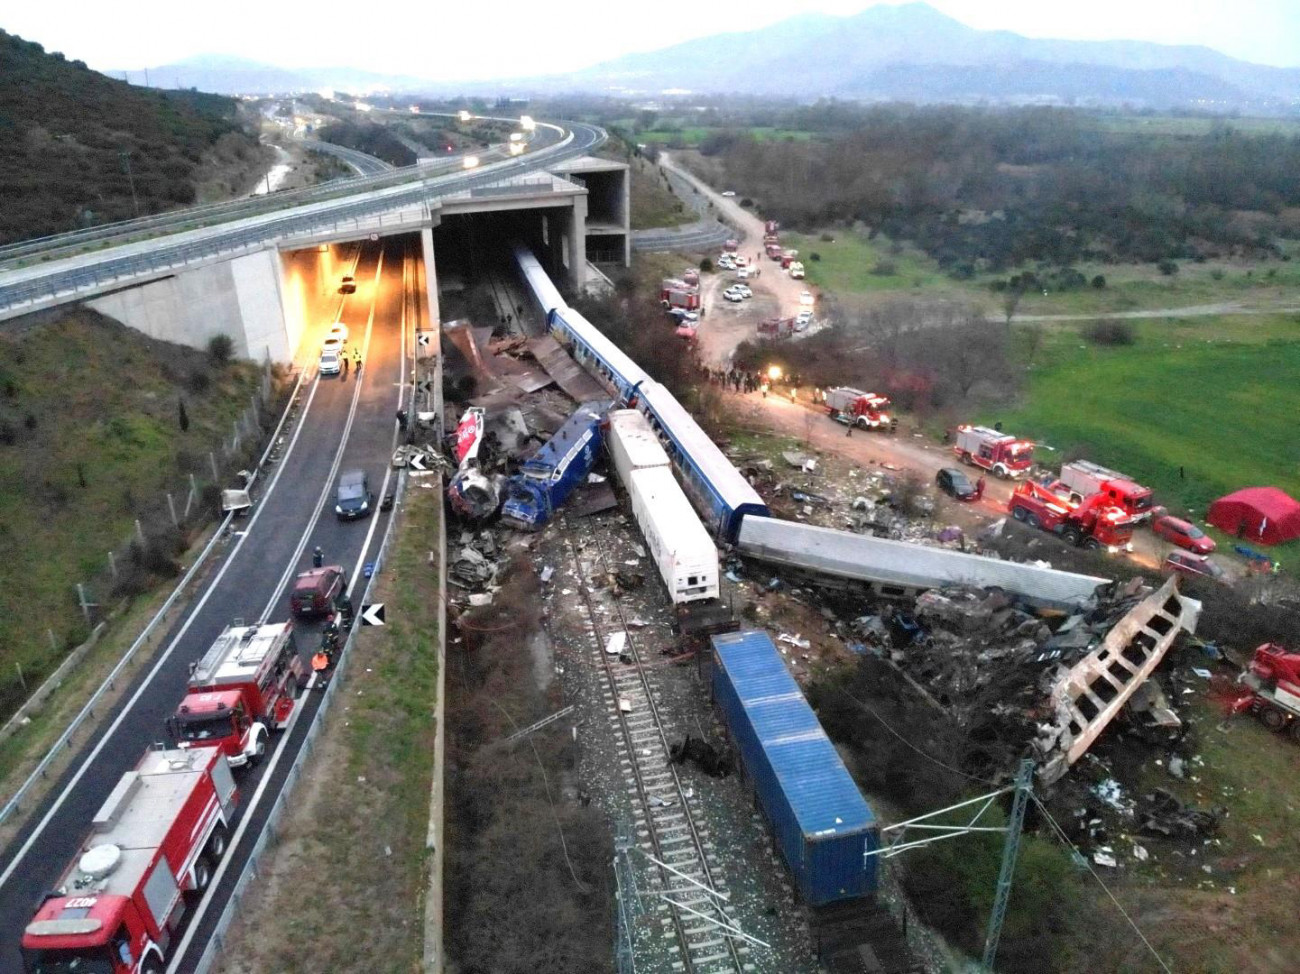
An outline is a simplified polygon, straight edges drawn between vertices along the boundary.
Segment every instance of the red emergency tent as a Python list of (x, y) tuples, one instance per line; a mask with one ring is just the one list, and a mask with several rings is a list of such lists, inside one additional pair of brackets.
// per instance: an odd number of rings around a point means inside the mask
[(1300, 503), (1278, 488), (1270, 487), (1253, 487), (1240, 490), (1215, 500), (1210, 506), (1207, 518), (1210, 524), (1252, 543), (1278, 544), (1300, 537)]

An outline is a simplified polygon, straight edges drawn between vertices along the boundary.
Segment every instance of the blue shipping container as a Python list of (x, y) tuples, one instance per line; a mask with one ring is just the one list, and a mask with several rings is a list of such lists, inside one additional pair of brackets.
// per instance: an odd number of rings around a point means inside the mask
[(521, 473), (510, 478), (507, 484), (507, 498), (502, 509), (502, 519), (513, 526), (529, 530), (540, 529), (576, 486), (583, 482), (594, 464), (601, 445), (601, 424), (612, 403), (608, 401), (590, 401), (582, 404), (553, 437), (522, 465)]
[(877, 890), (877, 857), (866, 852), (878, 849), (879, 835), (875, 818), (767, 633), (752, 631), (714, 636), (713, 693), (778, 843), (807, 905), (814, 906), (870, 895)]

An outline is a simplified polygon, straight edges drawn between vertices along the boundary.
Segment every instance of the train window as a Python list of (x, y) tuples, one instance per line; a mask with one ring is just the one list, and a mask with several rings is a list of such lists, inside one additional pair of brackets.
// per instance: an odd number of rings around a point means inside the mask
[(698, 583), (698, 576), (688, 576), (688, 586), (696, 586)]

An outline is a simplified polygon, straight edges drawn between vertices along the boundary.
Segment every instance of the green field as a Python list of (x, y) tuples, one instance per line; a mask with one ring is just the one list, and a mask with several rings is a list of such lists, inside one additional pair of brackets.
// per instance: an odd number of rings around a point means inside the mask
[[(938, 287), (949, 291), (955, 286), (929, 258), (909, 248), (904, 248), (897, 254), (892, 254), (890, 242), (882, 237), (869, 241), (864, 234), (836, 230), (831, 241), (822, 240), (819, 236), (785, 232), (782, 236), (782, 246), (797, 249), (805, 266), (807, 280), (827, 290), (844, 295)], [(813, 253), (819, 254), (820, 260), (811, 259)]]
[[(1182, 308), (1230, 302), (1244, 306), (1273, 307), (1300, 306), (1300, 260), (1224, 261), (1178, 262), (1178, 272), (1165, 276), (1152, 264), (1132, 265), (1079, 264), (1074, 267), (1090, 281), (1097, 275), (1103, 275), (1107, 285), (1101, 289), (1089, 287), (1065, 291), (1031, 291), (1023, 295), (1016, 312), (1021, 315), (1060, 314), (1104, 314), (1145, 309)], [(1015, 270), (998, 275), (982, 277), (973, 283), (976, 291), (1000, 308), (1003, 298), (987, 289), (990, 282), (1009, 278)]]
[[(1300, 442), (1295, 421), (1300, 412), (1300, 320), (1293, 316), (1263, 315), (1134, 322), (1137, 340), (1131, 347), (1103, 348), (1086, 343), (1075, 326), (1047, 327), (1031, 370), (1028, 391), (1021, 407), (980, 417), (1057, 449), (1056, 456), (1083, 448), (1092, 459), (1126, 472), (1152, 487), (1167, 506), (1202, 519), (1210, 500), (1244, 486), (1272, 485), (1300, 498)], [(1293, 565), (1300, 557), (1300, 545), (1292, 544), (1272, 552)], [(1040, 459), (1051, 464), (1054, 454), (1040, 449)]]
[(1103, 115), (1096, 118), (1097, 128), (1107, 131), (1153, 135), (1182, 136), (1204, 135), (1217, 126), (1225, 126), (1246, 134), (1272, 134), (1295, 135), (1300, 134), (1300, 120), (1289, 118), (1222, 118), (1157, 115)]

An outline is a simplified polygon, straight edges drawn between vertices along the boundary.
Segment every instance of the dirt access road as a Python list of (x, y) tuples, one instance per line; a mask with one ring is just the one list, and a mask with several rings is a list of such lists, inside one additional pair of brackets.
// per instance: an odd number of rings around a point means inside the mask
[[(810, 447), (839, 455), (865, 466), (881, 466), (888, 470), (914, 472), (928, 485), (942, 466), (960, 466), (949, 449), (927, 442), (918, 435), (884, 435), (861, 431), (846, 437), (847, 428), (831, 420), (823, 409), (803, 400), (794, 402), (774, 391), (765, 399), (759, 394), (726, 394), (734, 403), (734, 413), (755, 430), (775, 431), (807, 442)], [(748, 281), (755, 298), (737, 305), (723, 300), (720, 293), (734, 278), (728, 274), (705, 275), (701, 282), (702, 299), (707, 312), (699, 332), (698, 345), (703, 363), (716, 367), (728, 365), (738, 343), (755, 335), (756, 323), (766, 317), (796, 315), (805, 282), (791, 279), (774, 261), (759, 256), (760, 277)], [(724, 219), (738, 230), (741, 254), (761, 255), (764, 224), (758, 217), (672, 162), (667, 152), (660, 155), (660, 164), (708, 196)], [(968, 529), (1004, 516), (1015, 484), (987, 476), (984, 497), (974, 504), (948, 504), (944, 515)], [(1150, 569), (1158, 569), (1170, 546), (1144, 529), (1134, 533), (1132, 559)], [(971, 469), (972, 480), (981, 472)]]
[[(794, 317), (800, 309), (799, 295), (807, 289), (816, 295), (816, 289), (807, 286), (805, 281), (793, 279), (763, 253), (764, 222), (730, 197), (725, 197), (685, 169), (674, 164), (667, 152), (659, 155), (659, 164), (696, 189), (711, 201), (723, 220), (736, 230), (736, 239), (740, 241), (738, 252), (747, 257), (760, 272), (759, 276), (742, 281), (729, 271), (703, 275), (701, 281), (701, 299), (705, 312), (698, 334), (698, 346), (703, 363), (716, 367), (728, 367), (737, 344), (756, 335), (757, 323), (768, 317)], [(752, 299), (738, 303), (726, 302), (721, 292), (735, 281), (749, 285), (755, 295)]]
[[(823, 409), (803, 401), (791, 402), (787, 396), (774, 391), (765, 398), (760, 393), (740, 394), (726, 391), (727, 406), (741, 426), (764, 432), (775, 432), (803, 442), (809, 448), (847, 458), (864, 468), (879, 467), (891, 471), (916, 473), (928, 486), (941, 467), (955, 467), (965, 470), (974, 481), (981, 473), (978, 469), (962, 467), (949, 448), (927, 442), (920, 434), (891, 435), (854, 429), (852, 436), (846, 435), (850, 429), (832, 420)], [(938, 517), (972, 532), (1008, 514), (1008, 503), (1016, 484), (987, 475), (983, 499), (968, 504), (941, 498)], [(1134, 532), (1131, 559), (1149, 569), (1157, 569), (1171, 546), (1145, 529)]]

